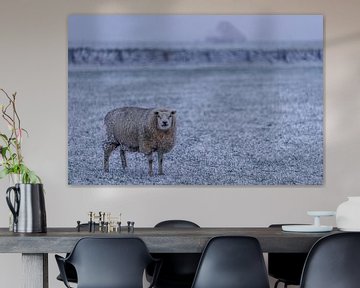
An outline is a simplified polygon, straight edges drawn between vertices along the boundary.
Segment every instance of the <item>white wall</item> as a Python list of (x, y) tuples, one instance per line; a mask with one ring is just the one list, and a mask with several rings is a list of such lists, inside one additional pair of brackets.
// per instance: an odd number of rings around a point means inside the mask
[[(42, 178), (46, 188), (48, 226), (73, 226), (78, 219), (85, 220), (88, 210), (103, 210), (123, 213), (125, 220), (134, 220), (137, 226), (151, 226), (165, 218), (185, 218), (196, 221), (202, 226), (265, 226), (277, 222), (308, 222), (312, 220), (305, 214), (307, 210), (333, 210), (349, 195), (360, 195), (359, 183), (360, 177), (360, 112), (360, 20), (359, 16), (360, 2), (356, 0), (314, 0), (310, 1), (294, 0), (236, 0), (62, 0), (0, 0), (0, 86), (8, 91), (17, 91), (19, 108), (24, 126), (31, 134), (24, 144), (24, 154), (27, 162)], [(286, 14), (323, 14), (325, 18), (326, 47), (325, 52), (325, 184), (319, 187), (311, 186), (274, 186), (167, 186), (71, 187), (67, 185), (67, 16), (72, 13), (144, 13), (199, 14), (259, 14), (263, 13)], [(0, 259), (0, 277), (3, 287), (20, 287), (20, 256), (1, 254)], [(8, 182), (4, 179), (0, 184), (0, 188), (3, 192), (3, 199), (0, 203), (0, 226), (8, 225), (8, 209), (5, 203), (5, 192)], [(55, 262), (51, 254), (50, 259), (50, 287), (63, 287), (54, 280), (56, 273)], [(334, 219), (326, 222), (335, 224)]]

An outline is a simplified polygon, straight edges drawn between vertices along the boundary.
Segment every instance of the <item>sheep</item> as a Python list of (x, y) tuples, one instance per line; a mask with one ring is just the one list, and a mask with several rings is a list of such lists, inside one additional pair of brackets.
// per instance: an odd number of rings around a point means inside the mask
[(171, 151), (175, 144), (176, 130), (176, 110), (161, 108), (150, 108), (150, 109), (135, 107), (121, 107), (113, 110), (107, 113), (104, 119), (106, 131), (106, 138), (103, 144), (104, 158), (104, 171), (109, 173), (109, 159), (112, 152), (120, 145), (120, 156), (123, 170), (127, 167), (125, 151), (144, 153), (148, 160), (148, 172), (149, 176), (153, 176), (153, 153), (157, 151), (158, 159), (158, 174), (163, 176), (163, 155)]

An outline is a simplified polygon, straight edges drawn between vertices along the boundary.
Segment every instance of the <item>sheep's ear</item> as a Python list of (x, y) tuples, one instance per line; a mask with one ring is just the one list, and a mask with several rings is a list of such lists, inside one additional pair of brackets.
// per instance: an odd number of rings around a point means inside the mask
[(172, 115), (176, 114), (176, 110), (172, 110), (171, 112), (171, 116)]
[(156, 115), (159, 115), (159, 111), (154, 111), (155, 116)]

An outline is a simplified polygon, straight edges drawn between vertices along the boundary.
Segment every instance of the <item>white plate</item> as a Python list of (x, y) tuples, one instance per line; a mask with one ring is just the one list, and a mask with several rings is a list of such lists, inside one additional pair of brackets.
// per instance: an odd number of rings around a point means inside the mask
[(335, 216), (336, 214), (336, 212), (334, 211), (309, 211), (306, 213), (310, 216), (319, 216), (317, 217), (324, 216)]
[(282, 228), (283, 231), (290, 232), (328, 232), (332, 231), (333, 227), (332, 226), (328, 226), (320, 225), (322, 226), (308, 225), (283, 225)]

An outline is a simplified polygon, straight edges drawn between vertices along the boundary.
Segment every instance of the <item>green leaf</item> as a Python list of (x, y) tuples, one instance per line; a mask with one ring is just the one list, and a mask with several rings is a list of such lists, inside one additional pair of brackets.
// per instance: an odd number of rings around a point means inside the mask
[(4, 142), (7, 142), (8, 141), (8, 137), (4, 134), (0, 133), (0, 137), (2, 138)]
[(40, 177), (37, 176), (35, 172), (31, 170), (26, 166), (22, 163), (18, 165), (18, 168), (22, 177), (22, 182), (27, 184), (28, 183), (34, 184), (41, 183), (41, 181)]
[(2, 147), (1, 150), (1, 154), (3, 158), (6, 158), (6, 152), (8, 151), (8, 147)]
[(20, 167), (16, 164), (11, 167), (9, 167), (9, 173), (20, 174), (21, 174)]
[(30, 171), (28, 175), (30, 180), (30, 183), (34, 184), (42, 182), (40, 180), (39, 182), (39, 177), (32, 171)]
[(26, 184), (30, 183), (29, 178), (27, 173), (23, 173), (25, 174), (22, 174), (22, 182)]
[(2, 179), (8, 175), (9, 174), (9, 170), (6, 168), (4, 168), (4, 169), (0, 171), (0, 179)]
[(28, 137), (29, 135), (29, 134), (27, 130), (23, 128), (20, 129), (25, 132)]

